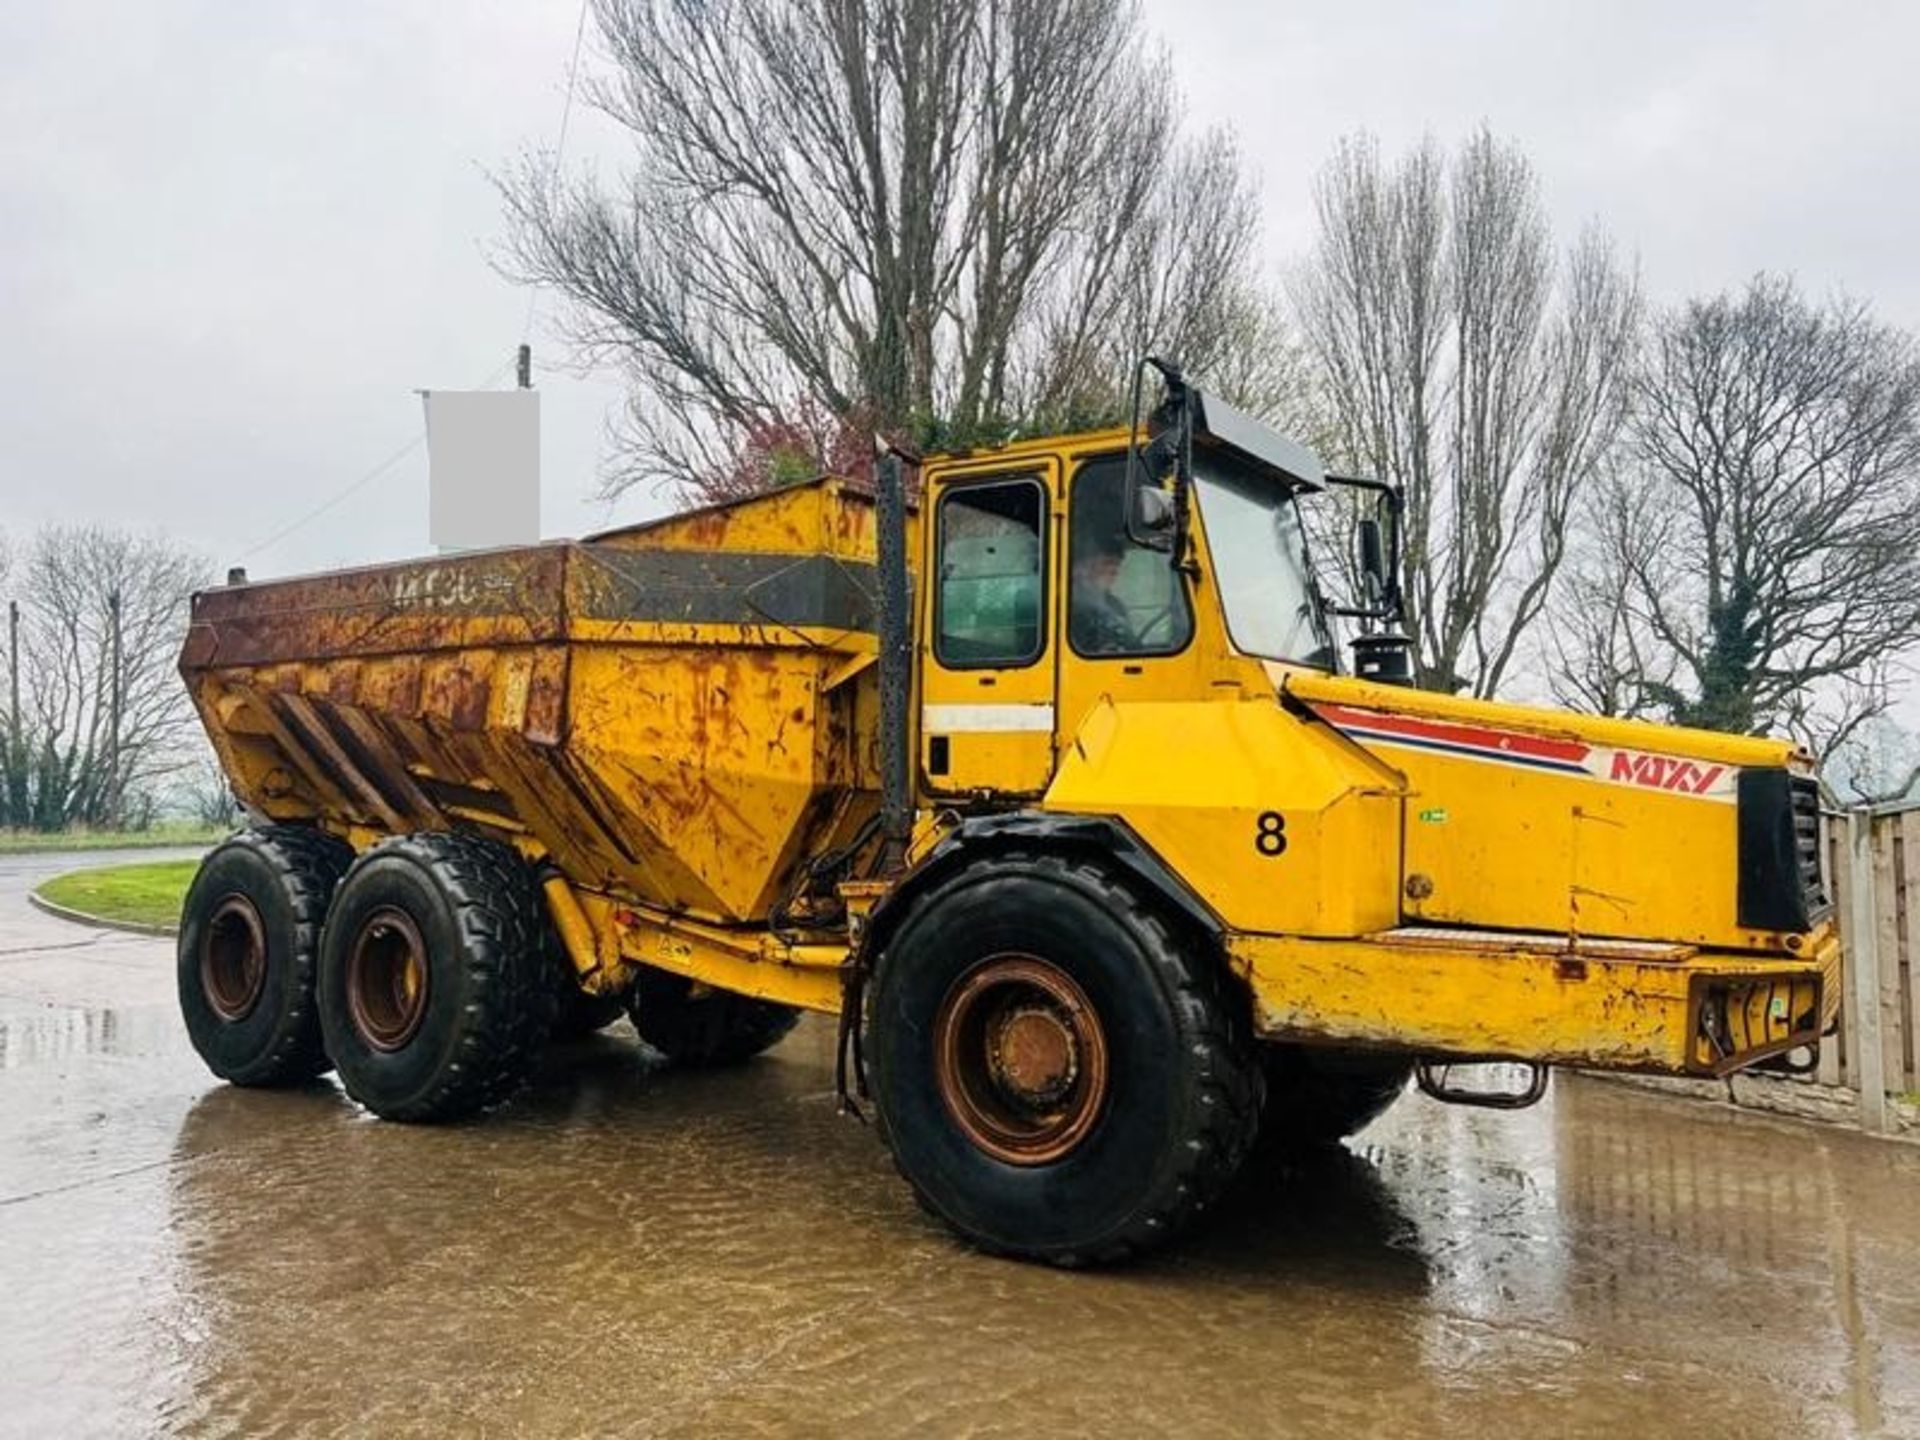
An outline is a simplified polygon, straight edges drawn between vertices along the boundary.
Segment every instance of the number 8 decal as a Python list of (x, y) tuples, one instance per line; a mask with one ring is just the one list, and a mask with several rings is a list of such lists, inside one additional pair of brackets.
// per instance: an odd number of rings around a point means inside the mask
[(1269, 858), (1277, 857), (1284, 853), (1287, 847), (1284, 817), (1277, 811), (1265, 811), (1258, 816), (1255, 846), (1258, 853)]

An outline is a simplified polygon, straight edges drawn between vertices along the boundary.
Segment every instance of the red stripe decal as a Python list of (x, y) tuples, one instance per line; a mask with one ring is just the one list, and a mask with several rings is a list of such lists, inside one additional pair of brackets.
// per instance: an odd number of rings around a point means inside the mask
[(1498, 753), (1584, 765), (1592, 749), (1586, 744), (1476, 726), (1408, 717), (1324, 703), (1313, 707), (1320, 716), (1336, 726), (1355, 726), (1378, 732), (1444, 742)]

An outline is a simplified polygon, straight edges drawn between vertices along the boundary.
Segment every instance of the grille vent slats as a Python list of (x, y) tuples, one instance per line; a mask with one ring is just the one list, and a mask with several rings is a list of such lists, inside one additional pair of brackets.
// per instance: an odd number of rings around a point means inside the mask
[(1829, 909), (1831, 902), (1826, 890), (1821, 861), (1820, 826), (1820, 796), (1817, 782), (1810, 778), (1794, 777), (1791, 782), (1792, 820), (1799, 874), (1809, 916), (1817, 919)]

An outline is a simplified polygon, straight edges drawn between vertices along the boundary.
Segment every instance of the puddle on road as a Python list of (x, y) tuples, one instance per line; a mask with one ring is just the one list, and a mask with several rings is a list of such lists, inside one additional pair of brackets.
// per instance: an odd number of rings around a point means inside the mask
[(176, 1053), (187, 1043), (176, 1013), (152, 1006), (127, 1009), (78, 1007), (52, 1004), (24, 1007), (18, 1002), (0, 1003), (0, 1071), (47, 1063), (65, 1062), (91, 1055), (126, 1057)]
[[(769, 1059), (733, 1073), (674, 1072), (649, 1065), (625, 1028), (559, 1054), (530, 1096), (477, 1124), (425, 1130), (370, 1121), (326, 1083), (291, 1092), (188, 1091), (159, 1169), (0, 1210), (0, 1352), (26, 1359), (0, 1397), (47, 1430), (180, 1428), (223, 1432), (787, 1434), (1244, 1433), (1845, 1434), (1920, 1430), (1920, 1304), (1913, 1287), (1920, 1153), (1697, 1109), (1590, 1082), (1562, 1083), (1546, 1107), (1497, 1117), (1406, 1101), (1350, 1152), (1253, 1171), (1186, 1245), (1125, 1270), (1070, 1275), (972, 1255), (916, 1210), (871, 1133), (833, 1114), (829, 1027), (809, 1023)], [(21, 1408), (22, 1377), (59, 1376)], [(101, 1086), (141, 1084), (137, 1063)], [(90, 1052), (84, 1037), (32, 1042)]]

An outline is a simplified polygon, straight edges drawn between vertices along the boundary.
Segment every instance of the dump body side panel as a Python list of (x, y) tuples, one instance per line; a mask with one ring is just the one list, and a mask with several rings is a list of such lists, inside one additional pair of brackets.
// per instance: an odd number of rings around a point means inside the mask
[(315, 819), (342, 833), (376, 835), (418, 829), (477, 829), (549, 858), (580, 886), (721, 923), (764, 922), (807, 857), (844, 841), (874, 809), (878, 774), (873, 732), (873, 569), (870, 501), (832, 480), (594, 540), (440, 558), (212, 591), (197, 596), (180, 668), (238, 795), (274, 819)]

